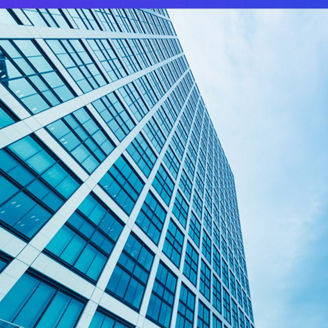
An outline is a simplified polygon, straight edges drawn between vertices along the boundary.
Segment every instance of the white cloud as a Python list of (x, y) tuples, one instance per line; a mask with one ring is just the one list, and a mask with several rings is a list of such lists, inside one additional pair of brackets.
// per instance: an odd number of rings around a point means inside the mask
[(288, 317), (287, 294), (293, 292), (290, 288), (290, 276), (317, 230), (316, 222), (326, 202), (327, 188), (324, 181), (328, 178), (327, 169), (328, 159), (323, 148), (327, 146), (328, 128), (326, 86), (328, 44), (328, 11), (276, 10), (169, 10), (170, 14), (185, 52), (234, 173), (235, 177), (256, 319), (258, 328), (291, 327), (284, 321)]

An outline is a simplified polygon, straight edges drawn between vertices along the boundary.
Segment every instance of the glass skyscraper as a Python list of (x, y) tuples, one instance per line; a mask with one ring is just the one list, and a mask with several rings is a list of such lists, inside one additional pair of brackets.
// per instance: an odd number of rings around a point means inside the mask
[(166, 10), (104, 9), (25, 9), (0, 9), (0, 128), (0, 327), (72, 327), (207, 328), (254, 328), (254, 322), (233, 175)]

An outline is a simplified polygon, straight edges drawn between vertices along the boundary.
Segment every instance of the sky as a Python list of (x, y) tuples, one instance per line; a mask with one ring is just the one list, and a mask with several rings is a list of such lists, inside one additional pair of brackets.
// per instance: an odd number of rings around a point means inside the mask
[(236, 186), (256, 328), (328, 328), (328, 126), (328, 10), (266, 10), (176, 9), (169, 12), (181, 43), (234, 174)]

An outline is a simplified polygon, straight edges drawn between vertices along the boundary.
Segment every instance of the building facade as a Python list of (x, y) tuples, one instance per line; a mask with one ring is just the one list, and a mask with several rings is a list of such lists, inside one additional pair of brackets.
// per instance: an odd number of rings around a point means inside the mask
[(254, 328), (254, 322), (233, 175), (166, 10), (81, 9), (0, 10), (0, 142), (0, 327), (72, 327), (207, 328)]

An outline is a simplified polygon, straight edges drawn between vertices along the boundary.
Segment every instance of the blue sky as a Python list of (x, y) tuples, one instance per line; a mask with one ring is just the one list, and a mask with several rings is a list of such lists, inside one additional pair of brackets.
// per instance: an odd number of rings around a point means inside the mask
[(235, 176), (238, 200), (246, 253), (251, 290), (257, 328), (328, 328), (328, 318), (328, 131), (328, 10), (190, 10), (180, 9), (169, 11), (182, 45)]

